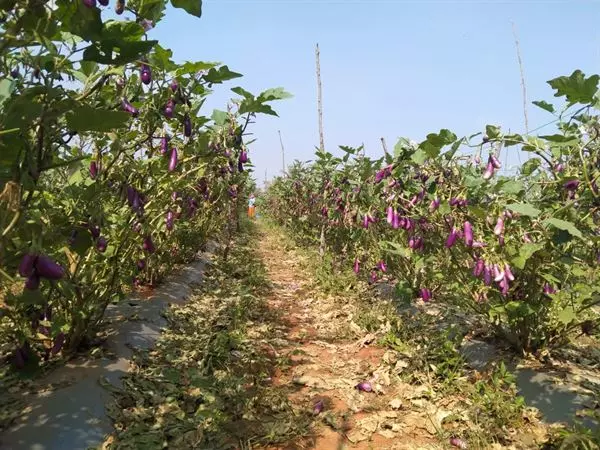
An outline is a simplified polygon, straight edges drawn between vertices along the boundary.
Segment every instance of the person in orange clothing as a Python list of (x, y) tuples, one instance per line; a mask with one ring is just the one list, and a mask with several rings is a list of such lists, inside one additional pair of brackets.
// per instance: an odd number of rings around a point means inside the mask
[(248, 217), (252, 219), (254, 219), (255, 215), (255, 204), (256, 198), (255, 200), (255, 196), (252, 192), (252, 194), (250, 194), (248, 202)]

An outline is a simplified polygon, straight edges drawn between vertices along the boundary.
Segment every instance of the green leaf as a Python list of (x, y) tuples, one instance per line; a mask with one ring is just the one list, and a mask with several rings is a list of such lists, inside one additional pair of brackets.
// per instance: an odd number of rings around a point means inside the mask
[(3, 104), (6, 99), (10, 97), (14, 88), (15, 83), (11, 80), (5, 78), (5, 79), (0, 80), (0, 106)]
[(69, 128), (74, 131), (110, 131), (117, 128), (125, 127), (130, 116), (125, 112), (100, 109), (96, 109), (88, 106), (82, 106), (73, 109), (66, 117)]
[(211, 69), (217, 66), (220, 63), (212, 62), (205, 62), (201, 61), (193, 62), (186, 61), (184, 64), (179, 67), (176, 71), (176, 76), (178, 76), (186, 74), (190, 74), (194, 75), (199, 72)]
[(202, 0), (171, 0), (172, 5), (176, 8), (184, 9), (188, 13), (192, 15), (197, 17), (201, 17), (202, 13)]
[(502, 192), (509, 194), (517, 194), (522, 191), (523, 191), (524, 187), (523, 182), (518, 180), (511, 180), (504, 182), (498, 182), (498, 189)]
[(510, 134), (504, 136), (504, 145), (507, 147), (517, 145), (522, 143), (523, 142), (523, 138), (521, 135), (517, 134)]
[(522, 270), (525, 266), (528, 259), (535, 253), (543, 248), (543, 244), (539, 243), (525, 243), (519, 247), (519, 255), (511, 260), (514, 266)]
[(280, 87), (268, 89), (262, 92), (258, 97), (258, 101), (263, 102), (267, 102), (277, 100), (282, 100), (294, 97), (292, 94), (286, 91), (281, 86)]
[(536, 169), (540, 167), (542, 161), (538, 158), (531, 158), (522, 165), (521, 172), (522, 174), (527, 176), (532, 174)]
[(567, 306), (562, 310), (558, 312), (558, 321), (564, 325), (568, 325), (576, 319), (576, 314), (574, 310), (571, 306)]
[(583, 238), (581, 231), (577, 229), (573, 223), (559, 219), (555, 218), (550, 218), (543, 221), (544, 225), (549, 225), (561, 230), (566, 231), (574, 237)]
[(555, 111), (554, 106), (551, 104), (545, 101), (533, 101), (532, 103), (540, 108), (545, 110), (551, 113), (554, 113)]
[(234, 72), (229, 69), (227, 65), (223, 65), (217, 69), (212, 67), (205, 76), (204, 74), (204, 78), (207, 82), (215, 84), (219, 84), (225, 81), (241, 77), (244, 75)]
[(143, 55), (148, 54), (157, 43), (158, 41), (154, 40), (142, 41), (128, 41), (116, 39), (108, 39), (95, 43), (84, 51), (83, 55), (83, 59), (87, 61), (94, 61), (102, 64), (115, 65), (123, 65), (134, 61), (138, 59)]
[(548, 81), (548, 83), (556, 92), (554, 97), (565, 97), (570, 104), (580, 103), (585, 104), (593, 103), (594, 99), (594, 96), (598, 90), (598, 82), (600, 79), (600, 75), (594, 75), (588, 78), (587, 79), (581, 70), (575, 70), (569, 77), (565, 76), (559, 77)]
[(489, 139), (495, 139), (499, 137), (500, 135), (500, 129), (498, 126), (490, 125), (486, 125), (486, 135), (487, 135)]
[(419, 149), (413, 153), (411, 157), (411, 158), (414, 162), (418, 164), (422, 164), (428, 159), (428, 155), (427, 154), (424, 150), (420, 149)]
[(529, 204), (525, 203), (515, 203), (506, 205), (506, 209), (507, 208), (514, 212), (524, 215), (532, 217), (538, 217), (541, 211)]
[(141, 0), (137, 11), (138, 16), (147, 19), (151, 20), (155, 23), (163, 17), (166, 4), (165, 0)]
[(227, 120), (228, 116), (228, 113), (224, 111), (214, 109), (211, 117), (215, 124), (221, 126), (225, 124)]
[(577, 138), (573, 136), (566, 136), (558, 134), (556, 134), (552, 135), (540, 136), (540, 138), (553, 143), (556, 144), (560, 144), (565, 145), (574, 144), (577, 142)]
[(247, 99), (254, 99), (254, 97), (251, 93), (240, 87), (235, 87), (230, 90), (237, 94), (246, 98)]

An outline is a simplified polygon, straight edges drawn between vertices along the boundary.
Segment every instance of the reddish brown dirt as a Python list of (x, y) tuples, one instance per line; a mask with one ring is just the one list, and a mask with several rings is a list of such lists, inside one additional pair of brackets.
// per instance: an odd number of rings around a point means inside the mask
[[(348, 298), (337, 298), (323, 294), (310, 282), (311, 278), (299, 254), (284, 250), (284, 239), (275, 233), (263, 233), (258, 247), (273, 285), (273, 291), (267, 302), (271, 309), (281, 314), (283, 326), (278, 331), (279, 345), (274, 345), (278, 356), (287, 362), (274, 372), (273, 385), (290, 387), (289, 398), (299, 410), (311, 410), (320, 399), (324, 402), (324, 409), (316, 418), (315, 434), (310, 438), (267, 449), (275, 450), (314, 449), (318, 450), (367, 449), (387, 450), (443, 448), (432, 433), (402, 423), (402, 409), (398, 402), (404, 404), (408, 393), (402, 390), (408, 385), (394, 385), (387, 374), (390, 364), (383, 361), (386, 350), (374, 344), (364, 345), (374, 339), (364, 339), (367, 334), (351, 323), (358, 310)], [(359, 392), (355, 385), (365, 380), (372, 384), (374, 392)]]

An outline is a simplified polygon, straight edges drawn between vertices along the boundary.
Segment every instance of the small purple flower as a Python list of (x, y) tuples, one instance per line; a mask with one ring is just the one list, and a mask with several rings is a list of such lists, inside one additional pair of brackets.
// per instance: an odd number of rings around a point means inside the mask
[(154, 25), (153, 21), (146, 19), (142, 19), (140, 22), (140, 24), (144, 29), (146, 32), (148, 31), (154, 27)]

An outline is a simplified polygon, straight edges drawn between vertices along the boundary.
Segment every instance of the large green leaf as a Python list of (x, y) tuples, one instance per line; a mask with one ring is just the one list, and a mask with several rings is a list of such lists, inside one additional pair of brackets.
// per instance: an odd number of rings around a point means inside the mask
[(218, 68), (211, 68), (205, 76), (204, 74), (204, 78), (208, 83), (218, 84), (228, 80), (238, 78), (243, 76), (242, 74), (234, 72), (229, 69), (227, 65), (224, 65)]
[(519, 255), (513, 258), (511, 261), (515, 267), (522, 270), (525, 266), (528, 259), (535, 253), (543, 248), (543, 244), (539, 243), (525, 243), (519, 247)]
[(227, 112), (214, 109), (211, 117), (215, 124), (221, 126), (225, 124), (227, 120), (228, 114)]
[(83, 131), (110, 131), (117, 128), (125, 127), (130, 116), (126, 112), (101, 109), (97, 109), (87, 106), (82, 106), (74, 109), (67, 116), (67, 125), (74, 131), (82, 132)]
[(197, 17), (201, 17), (202, 13), (202, 0), (171, 0), (172, 5), (176, 8), (180, 8), (183, 9), (190, 14)]
[(545, 220), (544, 219), (544, 224), (552, 226), (561, 230), (566, 231), (570, 234), (575, 237), (582, 238), (582, 234), (580, 230), (578, 230), (572, 222), (570, 222), (555, 218), (550, 218)]
[(525, 203), (515, 203), (506, 205), (506, 208), (517, 213), (528, 216), (533, 217), (538, 217), (541, 211), (529, 204)]
[(277, 100), (281, 100), (291, 98), (294, 96), (292, 94), (286, 91), (281, 87), (277, 87), (279, 88), (274, 88), (266, 90), (259, 94), (258, 99), (259, 102), (267, 102)]
[(594, 96), (598, 90), (598, 81), (600, 80), (600, 76), (594, 75), (587, 78), (581, 70), (576, 70), (569, 76), (562, 76), (548, 81), (548, 83), (556, 92), (554, 97), (560, 97), (564, 96), (570, 104), (580, 103), (585, 104), (593, 103), (594, 99)]

